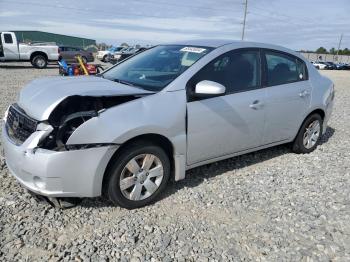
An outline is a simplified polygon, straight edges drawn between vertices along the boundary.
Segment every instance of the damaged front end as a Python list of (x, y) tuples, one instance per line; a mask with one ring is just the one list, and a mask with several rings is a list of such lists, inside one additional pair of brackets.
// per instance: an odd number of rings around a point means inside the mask
[(37, 142), (36, 147), (49, 150), (58, 151), (66, 151), (113, 145), (112, 143), (71, 144), (66, 144), (69, 138), (77, 128), (92, 118), (97, 117), (103, 112), (109, 108), (137, 99), (141, 95), (108, 96), (102, 97), (84, 96), (74, 95), (66, 98), (52, 111), (47, 120), (42, 121), (38, 121), (30, 117), (16, 104), (12, 105), (9, 109), (7, 115), (7, 119), (5, 127), (8, 134), (12, 141), (17, 145), (21, 145), (35, 132), (41, 132), (41, 135)]
[(74, 131), (90, 119), (99, 117), (100, 114), (109, 108), (140, 98), (142, 95), (108, 96), (104, 97), (82, 96), (75, 95), (63, 99), (50, 114), (47, 119), (38, 121), (27, 115), (18, 104), (14, 104), (8, 108), (4, 121), (2, 136), (2, 144), (4, 148), (6, 163), (9, 170), (24, 187), (37, 194), (49, 197), (94, 197), (101, 195), (102, 179), (109, 161), (119, 146), (112, 143), (67, 144), (67, 141)]
[(110, 145), (105, 143), (81, 144), (66, 144), (69, 138), (77, 128), (92, 118), (97, 117), (101, 113), (107, 109), (114, 106), (131, 101), (140, 97), (135, 95), (129, 96), (105, 97), (72, 96), (65, 99), (51, 113), (47, 122), (53, 129), (52, 131), (38, 146), (42, 148), (59, 151), (66, 150), (74, 150), (95, 147)]
[(89, 137), (84, 137), (84, 143), (75, 142), (72, 136), (76, 131), (83, 130), (85, 123), (95, 120), (111, 108), (153, 94), (152, 92), (95, 77), (59, 78), (36, 79), (21, 90), (18, 102), (10, 106), (5, 115), (1, 137), (7, 167), (10, 172), (24, 187), (37, 194), (51, 198), (60, 197), (95, 197), (101, 195), (102, 181), (108, 163), (118, 147), (113, 141), (97, 140), (95, 132), (89, 132), (88, 136), (92, 136), (89, 144)]

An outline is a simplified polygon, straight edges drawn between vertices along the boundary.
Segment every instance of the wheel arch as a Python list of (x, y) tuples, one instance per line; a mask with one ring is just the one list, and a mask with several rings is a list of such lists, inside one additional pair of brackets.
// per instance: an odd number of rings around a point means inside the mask
[(173, 171), (175, 166), (174, 159), (174, 146), (172, 142), (166, 137), (164, 135), (153, 133), (150, 133), (146, 134), (141, 134), (129, 139), (123, 143), (121, 145), (114, 153), (108, 162), (103, 175), (102, 182), (101, 192), (103, 195), (108, 179), (108, 171), (115, 160), (118, 157), (122, 154), (124, 149), (128, 147), (129, 144), (135, 143), (139, 141), (146, 141), (151, 142), (160, 147), (165, 151), (169, 158), (172, 172), (171, 175), (172, 179), (174, 176)]
[(321, 117), (323, 121), (325, 117), (325, 111), (323, 109), (319, 108), (318, 108), (316, 109), (315, 109), (308, 114), (305, 118), (303, 122), (311, 115), (317, 113), (315, 114), (319, 114)]
[(45, 52), (41, 51), (34, 51), (30, 56), (30, 62), (35, 56), (40, 55), (44, 56), (46, 59), (47, 60), (48, 60), (48, 56)]
[(295, 140), (300, 130), (307, 118), (313, 114), (319, 114), (321, 117), (323, 121), (325, 118), (325, 112), (324, 110), (320, 108), (315, 108), (317, 109), (314, 109), (309, 113), (305, 116), (301, 124), (300, 124), (296, 134), (295, 135), (293, 139), (293, 141)]

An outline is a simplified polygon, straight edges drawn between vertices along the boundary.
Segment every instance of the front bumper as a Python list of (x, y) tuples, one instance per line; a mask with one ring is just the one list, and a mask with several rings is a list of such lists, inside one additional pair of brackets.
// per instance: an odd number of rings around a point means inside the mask
[(2, 133), (2, 143), (4, 151), (6, 164), (11, 174), (26, 188), (35, 193), (50, 197), (93, 197), (101, 195), (102, 181), (105, 170), (110, 159), (116, 150), (116, 146), (109, 146), (67, 151), (52, 151), (35, 147), (43, 133), (39, 131), (35, 132), (20, 146), (13, 144), (8, 135), (5, 127), (3, 124)]

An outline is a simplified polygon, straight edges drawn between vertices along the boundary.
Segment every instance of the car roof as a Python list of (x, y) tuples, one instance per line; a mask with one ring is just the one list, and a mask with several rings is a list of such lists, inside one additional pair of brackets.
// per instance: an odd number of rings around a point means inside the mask
[(304, 59), (304, 57), (302, 56), (297, 52), (293, 50), (277, 45), (265, 43), (246, 41), (239, 40), (225, 39), (193, 39), (191, 40), (187, 40), (170, 43), (166, 43), (166, 45), (190, 45), (207, 47), (218, 48), (225, 45), (235, 45), (237, 49), (238, 48), (251, 48), (249, 47), (263, 48), (277, 50), (286, 52), (295, 55)]
[(252, 46), (270, 48), (274, 49), (278, 49), (282, 48), (283, 49), (288, 49), (281, 46), (265, 43), (246, 41), (239, 40), (225, 39), (192, 39), (194, 40), (177, 41), (179, 42), (171, 43), (166, 43), (168, 44), (189, 45), (205, 46), (210, 47), (216, 48), (220, 47), (224, 45), (233, 44), (239, 46), (246, 47), (250, 47)]

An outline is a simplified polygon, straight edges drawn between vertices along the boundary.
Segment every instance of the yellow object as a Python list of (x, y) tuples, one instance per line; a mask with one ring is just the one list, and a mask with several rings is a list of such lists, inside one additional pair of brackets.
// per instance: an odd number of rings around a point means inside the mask
[(89, 75), (89, 74), (81, 58), (81, 56), (77, 56), (77, 61), (78, 59), (79, 64), (83, 70), (85, 75)]

